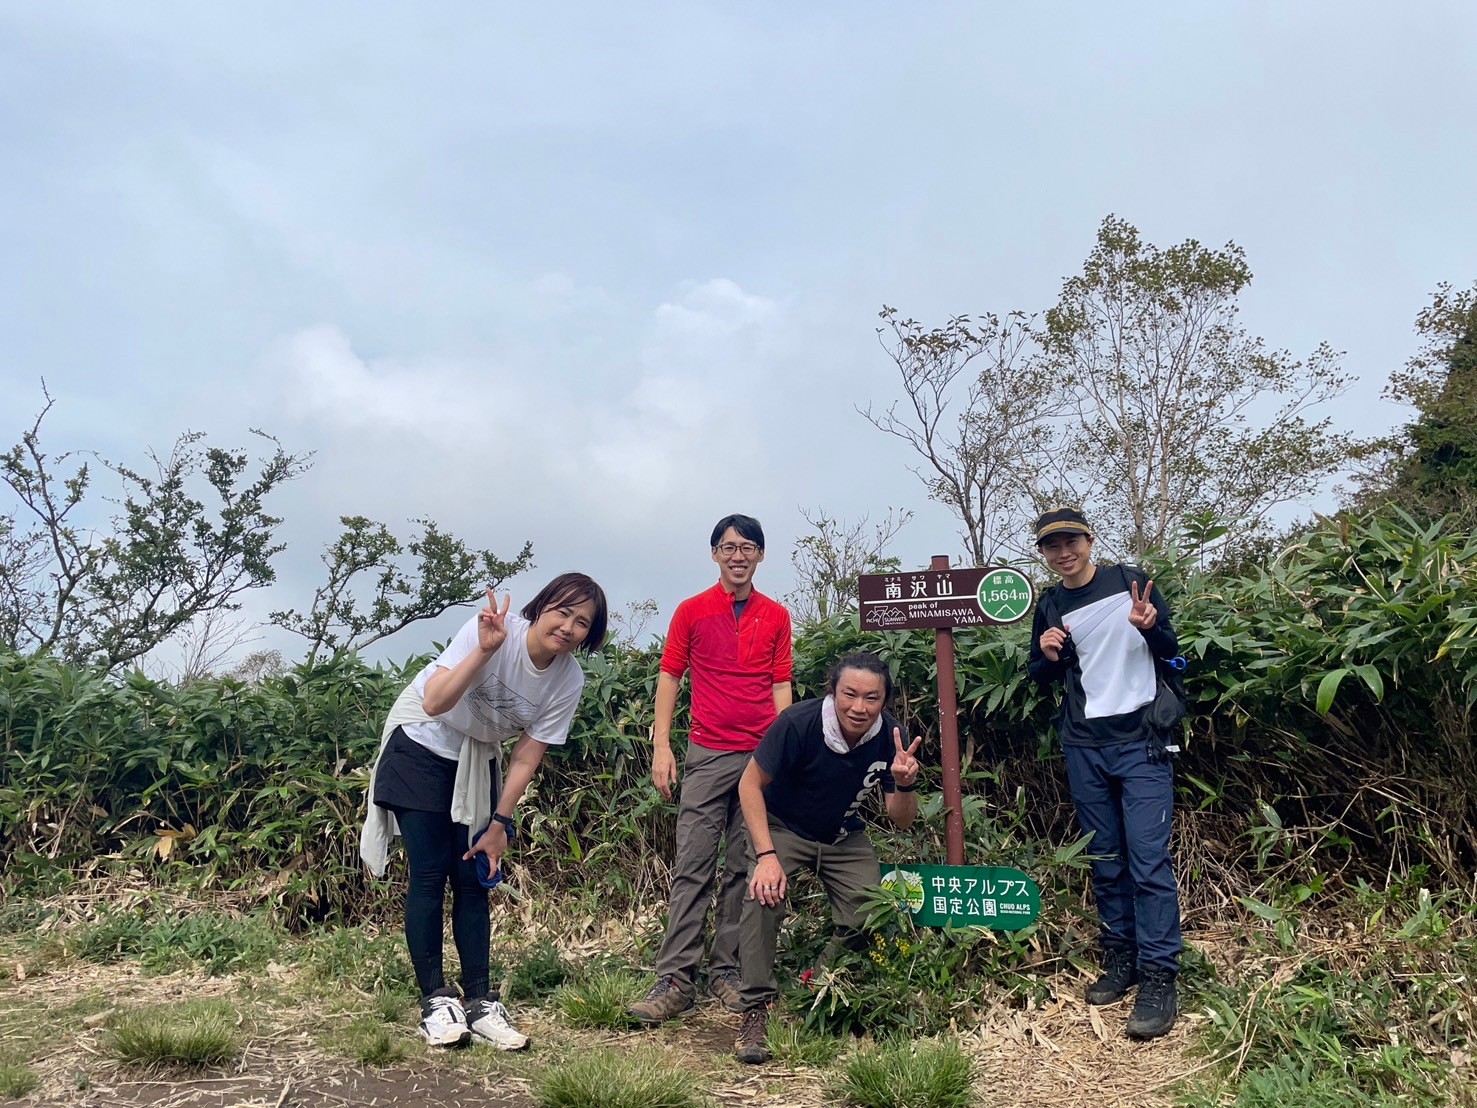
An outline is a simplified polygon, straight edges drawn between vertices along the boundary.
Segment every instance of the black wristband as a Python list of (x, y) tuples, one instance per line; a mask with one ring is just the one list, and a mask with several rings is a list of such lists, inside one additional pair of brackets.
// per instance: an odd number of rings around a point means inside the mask
[(916, 783), (906, 786), (894, 783), (894, 788), (896, 792), (909, 793), (915, 792), (918, 787)]
[(511, 842), (516, 838), (516, 825), (514, 819), (510, 816), (504, 816), (495, 812), (491, 818), (504, 826), (508, 841)]
[(761, 858), (772, 855), (777, 856), (777, 850), (771, 849), (756, 854), (756, 861)]

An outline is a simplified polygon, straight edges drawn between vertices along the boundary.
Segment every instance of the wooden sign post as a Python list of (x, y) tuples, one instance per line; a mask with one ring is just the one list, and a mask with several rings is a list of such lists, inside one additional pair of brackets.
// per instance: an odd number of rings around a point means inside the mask
[(950, 569), (947, 555), (933, 556), (929, 570), (859, 576), (858, 581), (862, 631), (935, 628), (943, 790), (946, 809), (947, 862), (952, 866), (964, 865), (961, 769), (958, 729), (957, 683), (952, 629), (957, 626), (1005, 625), (1020, 620), (1031, 610), (1035, 594), (1029, 579), (1013, 568), (998, 567)]

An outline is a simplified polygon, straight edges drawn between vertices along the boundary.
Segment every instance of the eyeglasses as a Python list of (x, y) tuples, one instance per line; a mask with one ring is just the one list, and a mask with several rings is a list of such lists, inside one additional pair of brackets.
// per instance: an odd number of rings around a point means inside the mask
[(737, 544), (729, 542), (718, 545), (715, 549), (724, 556), (731, 556), (737, 553), (741, 553), (746, 556), (753, 556), (761, 549), (752, 542)]

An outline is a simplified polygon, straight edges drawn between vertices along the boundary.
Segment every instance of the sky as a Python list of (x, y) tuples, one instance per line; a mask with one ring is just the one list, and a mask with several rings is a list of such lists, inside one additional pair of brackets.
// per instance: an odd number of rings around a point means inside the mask
[[(1128, 218), (1151, 243), (1241, 244), (1256, 278), (1241, 300), (1246, 329), (1300, 356), (1327, 339), (1356, 383), (1328, 414), (1352, 435), (1383, 431), (1407, 417), (1379, 392), (1417, 345), (1411, 322), (1439, 283), (1477, 279), (1476, 7), (1468, 3), (871, 3), (599, 3), (41, 4), (0, 1), (0, 446), (17, 441), (51, 392), (43, 443), (138, 465), (189, 429), (220, 445), (248, 445), (259, 427), (314, 464), (270, 504), (284, 519), (276, 585), (246, 598), (245, 619), (309, 604), (340, 515), (367, 515), (408, 536), (417, 517), (509, 557), (531, 539), (537, 567), (507, 585), (517, 605), (556, 572), (579, 568), (603, 583), (614, 608), (653, 598), (660, 631), (678, 601), (717, 580), (707, 546), (712, 523), (731, 511), (760, 517), (770, 545), (757, 587), (778, 596), (793, 587), (789, 556), (806, 508), (851, 520), (900, 507), (915, 513), (891, 547), (907, 567), (963, 549), (948, 511), (927, 500), (907, 448), (872, 428), (856, 410), (902, 395), (874, 331), (884, 303), (932, 325), (958, 313), (1046, 308), (1086, 256), (1106, 214)], [(402, 658), (453, 632), (465, 611), (400, 633), (379, 652)], [(298, 650), (275, 631), (263, 643)]]

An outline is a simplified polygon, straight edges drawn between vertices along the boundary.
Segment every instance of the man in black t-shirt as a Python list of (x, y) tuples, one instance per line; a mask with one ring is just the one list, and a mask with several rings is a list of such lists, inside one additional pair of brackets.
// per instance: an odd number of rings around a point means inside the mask
[(1062, 581), (1043, 592), (1035, 612), (1028, 671), (1042, 686), (1062, 682), (1066, 691), (1056, 720), (1072, 797), (1081, 828), (1091, 834), (1093, 889), (1099, 913), (1104, 974), (1085, 993), (1088, 1004), (1115, 1003), (1137, 984), (1139, 989), (1126, 1030), (1132, 1038), (1151, 1039), (1169, 1032), (1177, 1016), (1176, 980), (1181, 944), (1177, 886), (1169, 850), (1173, 802), (1173, 774), (1164, 739), (1146, 719), (1158, 689), (1157, 659), (1171, 659), (1179, 652), (1168, 606), (1149, 578), (1135, 566), (1096, 566), (1090, 557), (1094, 538), (1082, 512), (1062, 507), (1043, 514), (1034, 526), (1038, 551)]
[(917, 815), (916, 783), (920, 767), (915, 756), (922, 738), (904, 748), (900, 726), (883, 709), (893, 690), (887, 665), (873, 653), (857, 653), (844, 657), (830, 672), (826, 698), (798, 703), (780, 714), (765, 734), (739, 782), (738, 790), (754, 864), (740, 927), (741, 995), (745, 1010), (735, 1057), (754, 1064), (770, 1059), (765, 1040), (768, 1005), (779, 990), (774, 973), (776, 946), (789, 880), (803, 868), (815, 873), (827, 891), (836, 933), (831, 946), (856, 938), (862, 919), (863, 889), (880, 881), (880, 867), (859, 812), (867, 797), (880, 785), (889, 819), (899, 828), (909, 827)]

